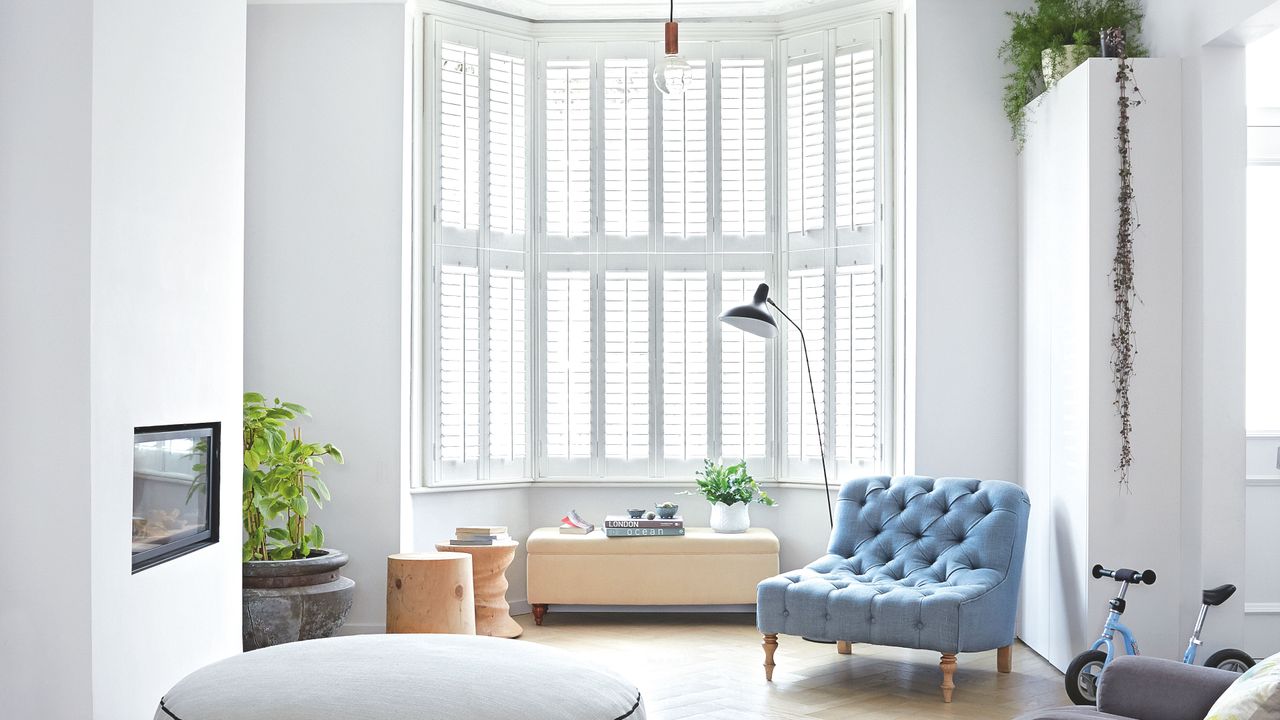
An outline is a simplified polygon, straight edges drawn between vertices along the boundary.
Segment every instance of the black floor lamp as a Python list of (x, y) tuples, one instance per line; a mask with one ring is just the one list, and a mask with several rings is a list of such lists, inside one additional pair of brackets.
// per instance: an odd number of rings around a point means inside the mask
[(813, 405), (824, 484), (824, 496), (826, 500), (830, 526), (834, 527), (833, 514), (831, 505), (825, 455), (809, 356), (802, 328), (793, 320), (768, 296), (769, 286), (763, 283), (758, 286), (751, 303), (734, 307), (724, 312), (719, 318), (722, 322), (754, 335), (769, 339), (776, 338), (778, 331), (778, 325), (766, 306), (771, 304), (799, 333), (808, 375), (811, 398)]

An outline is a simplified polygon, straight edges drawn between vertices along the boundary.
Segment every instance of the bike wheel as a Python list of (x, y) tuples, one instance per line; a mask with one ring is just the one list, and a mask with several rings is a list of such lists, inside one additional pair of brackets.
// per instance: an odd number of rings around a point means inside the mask
[(1076, 705), (1095, 705), (1097, 700), (1097, 692), (1100, 680), (1108, 655), (1102, 650), (1090, 650), (1075, 657), (1067, 668), (1065, 681), (1067, 694)]
[(1245, 652), (1235, 649), (1223, 649), (1211, 655), (1205, 662), (1205, 666), (1237, 673), (1242, 673), (1254, 666), (1255, 662), (1253, 658)]

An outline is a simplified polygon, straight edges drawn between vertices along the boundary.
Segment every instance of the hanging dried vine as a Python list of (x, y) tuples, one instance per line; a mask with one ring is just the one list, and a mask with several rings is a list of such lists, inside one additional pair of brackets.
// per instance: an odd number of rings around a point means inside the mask
[(1112, 273), (1115, 308), (1111, 341), (1114, 394), (1113, 403), (1121, 422), (1121, 447), (1117, 469), (1120, 487), (1128, 489), (1133, 456), (1131, 443), (1132, 427), (1130, 392), (1136, 352), (1133, 312), (1137, 297), (1135, 280), (1134, 233), (1139, 226), (1133, 210), (1132, 162), (1128, 111), (1141, 103), (1141, 93), (1133, 81), (1132, 67), (1126, 53), (1123, 29), (1106, 30), (1106, 41), (1118, 50), (1119, 60), (1116, 81), (1119, 87), (1118, 104), (1117, 146), (1119, 157), (1118, 227)]

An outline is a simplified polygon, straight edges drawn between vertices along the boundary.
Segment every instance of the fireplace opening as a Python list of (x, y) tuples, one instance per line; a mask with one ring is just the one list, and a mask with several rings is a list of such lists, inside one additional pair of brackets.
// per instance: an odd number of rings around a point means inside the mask
[(167, 561), (218, 541), (218, 523), (220, 422), (143, 427), (135, 428), (133, 463), (132, 566), (134, 573)]

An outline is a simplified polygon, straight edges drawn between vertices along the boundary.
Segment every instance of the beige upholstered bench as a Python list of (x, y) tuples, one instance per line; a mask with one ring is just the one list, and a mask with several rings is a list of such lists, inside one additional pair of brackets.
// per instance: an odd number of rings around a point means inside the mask
[(600, 529), (587, 535), (561, 534), (557, 528), (537, 528), (527, 541), (528, 599), (533, 608), (536, 623), (541, 625), (549, 604), (604, 605), (692, 605), (755, 604), (757, 583), (779, 573), (779, 542), (773, 532), (757, 527), (740, 534), (716, 534), (708, 528), (688, 528), (686, 536), (660, 537), (607, 538)]

